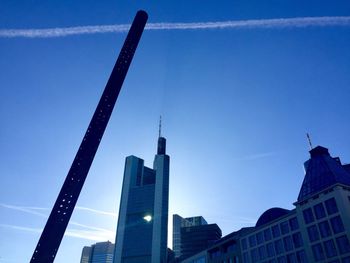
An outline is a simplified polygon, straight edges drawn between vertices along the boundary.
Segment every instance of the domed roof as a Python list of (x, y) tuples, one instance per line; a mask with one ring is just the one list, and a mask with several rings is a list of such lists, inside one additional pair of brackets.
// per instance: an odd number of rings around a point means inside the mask
[(258, 227), (266, 224), (272, 221), (289, 213), (290, 211), (286, 209), (275, 207), (276, 208), (271, 208), (265, 211), (259, 218), (256, 224), (256, 227)]

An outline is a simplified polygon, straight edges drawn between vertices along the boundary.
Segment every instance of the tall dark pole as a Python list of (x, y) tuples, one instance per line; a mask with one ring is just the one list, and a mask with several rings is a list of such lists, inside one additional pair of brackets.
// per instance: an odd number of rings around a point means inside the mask
[(147, 13), (143, 11), (138, 11), (135, 17), (125, 41), (115, 65), (103, 93), (73, 162), (53, 208), (31, 259), (30, 263), (46, 263), (53, 262), (75, 206), (91, 165), (107, 125), (129, 67), (142, 34), (148, 17)]

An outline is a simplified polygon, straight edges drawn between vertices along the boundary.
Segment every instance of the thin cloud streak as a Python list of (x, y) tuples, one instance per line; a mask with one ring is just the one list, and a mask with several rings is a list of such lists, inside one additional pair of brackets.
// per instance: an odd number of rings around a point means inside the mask
[[(324, 17), (306, 17), (286, 18), (268, 19), (246, 20), (239, 20), (212, 22), (179, 23), (149, 23), (146, 25), (145, 30), (197, 30), (220, 29), (264, 29), (269, 28), (273, 29), (284, 28), (322, 27), (331, 26), (350, 26), (350, 16), (326, 16)], [(126, 32), (130, 29), (130, 24), (122, 24), (118, 25), (106, 25), (84, 26), (60, 28), (34, 29), (0, 29), (0, 38), (14, 38), (18, 37), (27, 38), (48, 38), (63, 37), (77, 35), (93, 34), (114, 33), (119, 33)]]
[[(44, 217), (48, 217), (48, 215), (34, 211), (37, 210), (43, 211), (47, 211), (50, 209), (48, 208), (43, 207), (23, 206), (18, 206), (1, 203), (0, 202), (0, 207), (2, 207), (27, 213)], [(117, 217), (117, 214), (112, 212), (105, 211), (89, 208), (88, 207), (76, 206), (75, 209), (78, 210), (86, 211), (100, 215), (104, 215), (108, 216)]]
[(90, 212), (98, 214), (110, 216), (115, 217), (119, 216), (117, 214), (117, 213), (108, 212), (106, 211), (98, 210), (86, 207), (76, 206), (75, 208), (79, 210), (89, 211)]
[[(66, 236), (84, 239), (96, 241), (99, 241), (114, 240), (115, 236), (114, 237), (114, 232), (110, 231), (106, 232), (102, 231), (91, 231), (72, 229), (67, 229), (67, 230), (64, 235)], [(5, 224), (0, 224), (0, 227), (25, 232), (30, 232), (40, 234), (42, 233), (43, 229), (37, 228), (19, 226), (15, 225)]]
[(234, 160), (239, 161), (247, 161), (260, 159), (272, 156), (276, 154), (275, 152), (265, 152), (267, 153), (263, 153), (253, 154), (241, 157), (235, 158), (234, 159)]

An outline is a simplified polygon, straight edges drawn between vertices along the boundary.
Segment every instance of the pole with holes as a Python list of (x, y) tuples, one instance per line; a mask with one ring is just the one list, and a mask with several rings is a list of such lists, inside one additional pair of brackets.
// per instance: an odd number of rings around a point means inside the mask
[(30, 262), (32, 263), (53, 262), (75, 206), (93, 160), (109, 120), (133, 57), (142, 34), (148, 17), (147, 13), (143, 11), (138, 11), (132, 24), (120, 53), (101, 98), (99, 102), (80, 146), (66, 178), (36, 247)]

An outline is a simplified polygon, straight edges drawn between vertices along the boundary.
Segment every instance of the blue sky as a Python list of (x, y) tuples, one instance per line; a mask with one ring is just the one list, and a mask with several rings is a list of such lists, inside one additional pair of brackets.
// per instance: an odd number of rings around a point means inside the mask
[[(132, 154), (144, 159), (147, 166), (151, 166), (156, 149), (159, 115), (163, 115), (163, 134), (168, 140), (168, 153), (171, 157), (170, 200), (170, 215), (176, 213), (185, 216), (203, 215), (209, 223), (218, 223), (225, 235), (244, 226), (252, 226), (264, 211), (275, 206), (292, 209), (303, 179), (303, 162), (308, 159), (308, 147), (305, 134), (310, 132), (313, 144), (328, 147), (333, 156), (340, 156), (344, 162), (350, 162), (350, 124), (349, 120), (350, 104), (350, 25), (278, 28), (259, 28), (145, 31), (106, 131), (83, 189), (66, 236), (63, 240), (55, 262), (79, 262), (82, 247), (109, 238), (114, 241), (125, 157)], [(51, 38), (12, 38), (0, 37), (0, 111), (1, 117), (0, 146), (0, 262), (28, 262), (36, 245), (47, 216), (57, 196), (125, 38), (126, 33), (107, 33)], [(96, 25), (129, 24), (139, 8), (148, 11), (150, 23), (171, 22), (204, 22), (303, 17), (350, 16), (350, 1), (278, 1), (195, 1), (26, 1), (2, 0), (0, 4), (0, 29), (38, 29)]]

